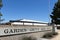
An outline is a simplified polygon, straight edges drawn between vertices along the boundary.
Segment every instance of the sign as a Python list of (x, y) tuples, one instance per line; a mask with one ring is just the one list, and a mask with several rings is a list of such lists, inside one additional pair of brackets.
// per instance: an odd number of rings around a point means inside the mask
[(34, 32), (38, 32), (43, 31), (41, 32), (46, 31), (51, 31), (52, 29), (52, 27), (30, 27), (26, 28), (20, 27), (14, 27), (16, 28), (12, 27), (7, 27), (5, 28), (0, 28), (0, 36), (5, 35), (11, 35), (16, 34), (29, 33)]

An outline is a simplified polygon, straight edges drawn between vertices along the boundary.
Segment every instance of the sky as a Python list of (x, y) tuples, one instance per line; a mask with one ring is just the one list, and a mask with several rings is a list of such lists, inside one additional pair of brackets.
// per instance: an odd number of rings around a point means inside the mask
[(47, 22), (50, 22), (50, 16), (49, 16), (51, 13), (55, 3), (58, 1), (56, 0), (2, 0), (3, 6), (1, 10), (2, 14), (3, 14), (2, 19), (6, 19), (3, 21), (7, 22), (5, 21), (13, 20), (26, 19), (35, 20)]

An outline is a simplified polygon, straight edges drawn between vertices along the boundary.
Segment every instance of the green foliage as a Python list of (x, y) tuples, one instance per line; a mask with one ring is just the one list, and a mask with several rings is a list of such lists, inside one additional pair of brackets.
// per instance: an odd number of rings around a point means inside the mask
[(36, 40), (36, 38), (30, 36), (28, 37), (26, 36), (21, 39), (23, 40)]
[(60, 18), (60, 1), (59, 1), (57, 2), (56, 2), (54, 7), (53, 10), (53, 11), (50, 16), (52, 20), (50, 21), (55, 24), (60, 24), (60, 19), (57, 18)]
[(52, 38), (56, 35), (58, 35), (58, 33), (56, 31), (55, 33), (51, 32), (49, 33), (45, 33), (47, 34), (43, 35), (43, 38)]
[(0, 0), (0, 8), (3, 6), (2, 1), (3, 0)]
[(3, 16), (1, 13), (0, 11), (0, 16)]
[(0, 7), (4, 6), (2, 5), (4, 4), (0, 3)]

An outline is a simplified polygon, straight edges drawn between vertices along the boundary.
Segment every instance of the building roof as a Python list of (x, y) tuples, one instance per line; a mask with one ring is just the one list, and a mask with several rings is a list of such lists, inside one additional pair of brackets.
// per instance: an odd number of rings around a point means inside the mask
[(40, 21), (32, 20), (25, 19), (22, 19), (18, 20), (10, 20), (10, 22), (22, 22), (33, 23), (49, 23), (47, 22)]

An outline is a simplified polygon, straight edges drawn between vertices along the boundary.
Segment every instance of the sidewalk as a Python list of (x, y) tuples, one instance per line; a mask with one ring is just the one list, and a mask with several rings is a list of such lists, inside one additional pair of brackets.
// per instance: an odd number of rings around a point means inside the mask
[(49, 40), (51, 39), (41, 38), (36, 39), (39, 40)]
[(50, 40), (60, 40), (60, 30), (57, 30), (58, 34), (59, 35), (57, 35), (53, 38)]

